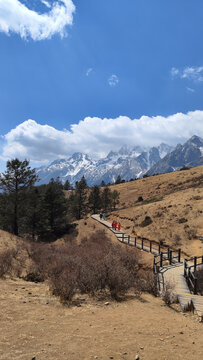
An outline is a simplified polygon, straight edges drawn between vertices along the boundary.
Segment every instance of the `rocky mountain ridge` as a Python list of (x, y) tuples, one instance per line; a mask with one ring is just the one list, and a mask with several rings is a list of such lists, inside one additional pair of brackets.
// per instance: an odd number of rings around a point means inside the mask
[(96, 184), (100, 185), (102, 180), (107, 184), (110, 183), (114, 183), (119, 174), (122, 179), (128, 180), (141, 177), (145, 174), (150, 175), (167, 172), (171, 172), (179, 169), (184, 166), (189, 166), (189, 167), (201, 165), (203, 164), (203, 139), (195, 135), (182, 145), (178, 144), (175, 149), (167, 144), (161, 144), (157, 147), (151, 147), (151, 148), (136, 146), (132, 147), (124, 146), (117, 152), (111, 150), (105, 158), (95, 160), (86, 154), (79, 153), (75, 153), (71, 156), (65, 159), (59, 159), (54, 161), (48, 166), (38, 168), (37, 171), (41, 184), (49, 182), (51, 178), (55, 178), (59, 177), (63, 184), (67, 180), (74, 185), (76, 181), (79, 181), (84, 174), (88, 185), (92, 186)]

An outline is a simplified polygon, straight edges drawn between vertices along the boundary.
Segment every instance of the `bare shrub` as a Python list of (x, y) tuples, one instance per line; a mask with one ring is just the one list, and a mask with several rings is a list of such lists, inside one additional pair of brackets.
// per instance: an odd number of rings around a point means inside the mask
[(177, 295), (175, 295), (173, 291), (174, 287), (172, 284), (167, 283), (164, 285), (164, 289), (162, 295), (162, 299), (164, 300), (165, 304), (169, 306), (170, 305), (174, 303), (177, 303), (178, 301)]
[(141, 275), (140, 273), (139, 282), (139, 287), (142, 292), (146, 292), (151, 294), (155, 296), (158, 296), (157, 276), (150, 270), (145, 270)]
[(140, 225), (141, 227), (145, 227), (149, 225), (153, 222), (150, 216), (145, 216), (145, 218)]
[(203, 265), (201, 265), (197, 267), (197, 272), (196, 270), (195, 274), (197, 278), (197, 292), (201, 295), (203, 295)]
[(197, 229), (193, 228), (194, 229), (190, 229), (186, 230), (186, 233), (189, 240), (192, 240), (197, 238)]
[(174, 244), (176, 245), (180, 245), (181, 241), (181, 237), (177, 234), (175, 234), (174, 237)]
[[(43, 244), (35, 243), (31, 244), (28, 250), (30, 258), (32, 259), (32, 264), (27, 275), (26, 279), (30, 281), (42, 281), (47, 279), (50, 285), (50, 288), (53, 294), (59, 297), (62, 303), (70, 302), (76, 293), (84, 293), (93, 296), (110, 296), (117, 300), (124, 295), (129, 289), (134, 289), (137, 293), (141, 291), (140, 272), (140, 267), (136, 249), (121, 246), (112, 242), (103, 231), (98, 231), (87, 238), (83, 238), (79, 246), (73, 242), (66, 243), (62, 246), (56, 246), (48, 244)], [(150, 292), (155, 293), (148, 284), (148, 290), (150, 287)]]
[(184, 223), (188, 221), (186, 218), (181, 218), (177, 220), (179, 224)]
[(14, 250), (12, 249), (10, 250), (5, 250), (4, 252), (0, 253), (0, 278), (4, 278), (5, 275), (10, 273), (12, 269), (12, 265)]

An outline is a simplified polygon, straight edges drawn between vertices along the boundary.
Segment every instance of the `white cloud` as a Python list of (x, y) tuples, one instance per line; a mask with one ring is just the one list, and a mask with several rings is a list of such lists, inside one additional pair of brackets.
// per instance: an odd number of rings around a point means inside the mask
[(49, 2), (45, 0), (41, 0), (41, 1), (46, 7), (51, 8), (51, 6)]
[(123, 144), (134, 145), (156, 146), (163, 142), (173, 145), (178, 143), (182, 143), (195, 134), (203, 137), (203, 111), (197, 110), (186, 114), (180, 113), (175, 114), (168, 117), (158, 116), (155, 117), (143, 116), (139, 119), (130, 119), (129, 117), (123, 116), (113, 119), (102, 118), (93, 117), (95, 118), (88, 117), (78, 123), (71, 126), (71, 130), (58, 130), (48, 125), (41, 125), (33, 120), (28, 120), (22, 123), (5, 135), (1, 158), (5, 160), (16, 157), (29, 159), (33, 162), (45, 163), (52, 160), (69, 156), (74, 152), (84, 152), (99, 157), (107, 153), (111, 150), (118, 150)]
[(177, 68), (173, 67), (172, 66), (171, 73), (172, 77), (174, 77), (178, 75), (179, 74), (179, 70)]
[(119, 81), (119, 77), (118, 79), (117, 75), (113, 74), (109, 77), (108, 82), (111, 87), (112, 85), (112, 87), (117, 85)]
[(186, 89), (190, 92), (194, 93), (196, 91), (192, 88), (188, 87)]
[(186, 79), (194, 81), (201, 82), (203, 81), (203, 66), (196, 67), (194, 66), (192, 67), (186, 67), (182, 70), (180, 70), (174, 67), (171, 70), (171, 74), (173, 78), (176, 77), (178, 77), (182, 79)]
[[(34, 40), (40, 40), (47, 39), (51, 38), (54, 34), (58, 34), (62, 37), (66, 35), (66, 25), (72, 25), (73, 21), (73, 14), (75, 10), (75, 7), (72, 0), (58, 0), (50, 7), (49, 11), (43, 14), (40, 14), (33, 10), (28, 9), (27, 7), (18, 0), (0, 0), (0, 31), (5, 33), (8, 35), (13, 32), (18, 34), (24, 39), (31, 38)], [(49, 6), (48, 1), (43, 1), (43, 3)]]
[(183, 70), (182, 74), (182, 78), (186, 78), (190, 80), (199, 81), (203, 81), (203, 66), (199, 66), (201, 67), (188, 67)]
[(89, 68), (88, 70), (87, 68), (86, 75), (86, 77), (87, 75), (88, 77), (93, 70), (93, 68)]

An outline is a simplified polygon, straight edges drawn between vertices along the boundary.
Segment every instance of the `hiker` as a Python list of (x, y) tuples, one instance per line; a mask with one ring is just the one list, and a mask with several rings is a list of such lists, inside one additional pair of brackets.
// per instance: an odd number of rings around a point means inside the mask
[(117, 221), (115, 221), (115, 231), (117, 228)]
[(114, 219), (112, 222), (112, 229), (114, 229)]
[(103, 216), (101, 212), (100, 214), (99, 217), (100, 215), (100, 219), (101, 221)]
[(119, 231), (120, 231), (121, 227), (120, 221), (117, 226)]
[(104, 212), (103, 214), (103, 218), (105, 221), (106, 217), (106, 214)]

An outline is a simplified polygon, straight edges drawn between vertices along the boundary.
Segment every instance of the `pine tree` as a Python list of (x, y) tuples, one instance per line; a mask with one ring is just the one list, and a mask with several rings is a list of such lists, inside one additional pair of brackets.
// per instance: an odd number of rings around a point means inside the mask
[(58, 178), (55, 180), (51, 179), (45, 190), (43, 200), (43, 207), (42, 211), (43, 217), (42, 215), (44, 226), (40, 227), (39, 235), (41, 239), (48, 240), (52, 240), (58, 236), (62, 235), (66, 231), (68, 223), (67, 212), (67, 200), (63, 191), (61, 183)]
[(64, 190), (72, 190), (73, 189), (71, 184), (70, 183), (68, 179), (67, 179), (63, 187)]
[(75, 187), (76, 187), (75, 191), (71, 194), (68, 200), (69, 204), (69, 209), (72, 216), (78, 220), (82, 218), (85, 215), (87, 207), (87, 185), (85, 177), (83, 176), (79, 182), (76, 182)]
[(104, 210), (105, 211), (109, 210), (111, 207), (112, 200), (111, 197), (111, 192), (108, 186), (107, 186), (103, 189), (101, 197), (102, 199), (102, 206)]
[(121, 177), (122, 176), (118, 175), (116, 180), (115, 183), (116, 184), (120, 184), (122, 181)]
[(99, 186), (95, 185), (92, 189), (89, 196), (88, 200), (88, 204), (92, 212), (95, 213), (99, 211), (97, 210), (100, 210), (102, 206), (100, 193), (100, 189)]
[(119, 197), (120, 195), (118, 191), (116, 190), (114, 190), (111, 194), (113, 209), (115, 210), (117, 204), (119, 204)]
[(0, 175), (0, 187), (3, 191), (8, 197), (10, 203), (12, 215), (11, 226), (11, 230), (15, 235), (19, 235), (19, 222), (21, 215), (22, 206), (25, 201), (26, 195), (26, 190), (34, 185), (38, 178), (36, 174), (35, 169), (31, 169), (27, 160), (21, 161), (17, 158), (7, 162), (7, 168), (6, 172)]

